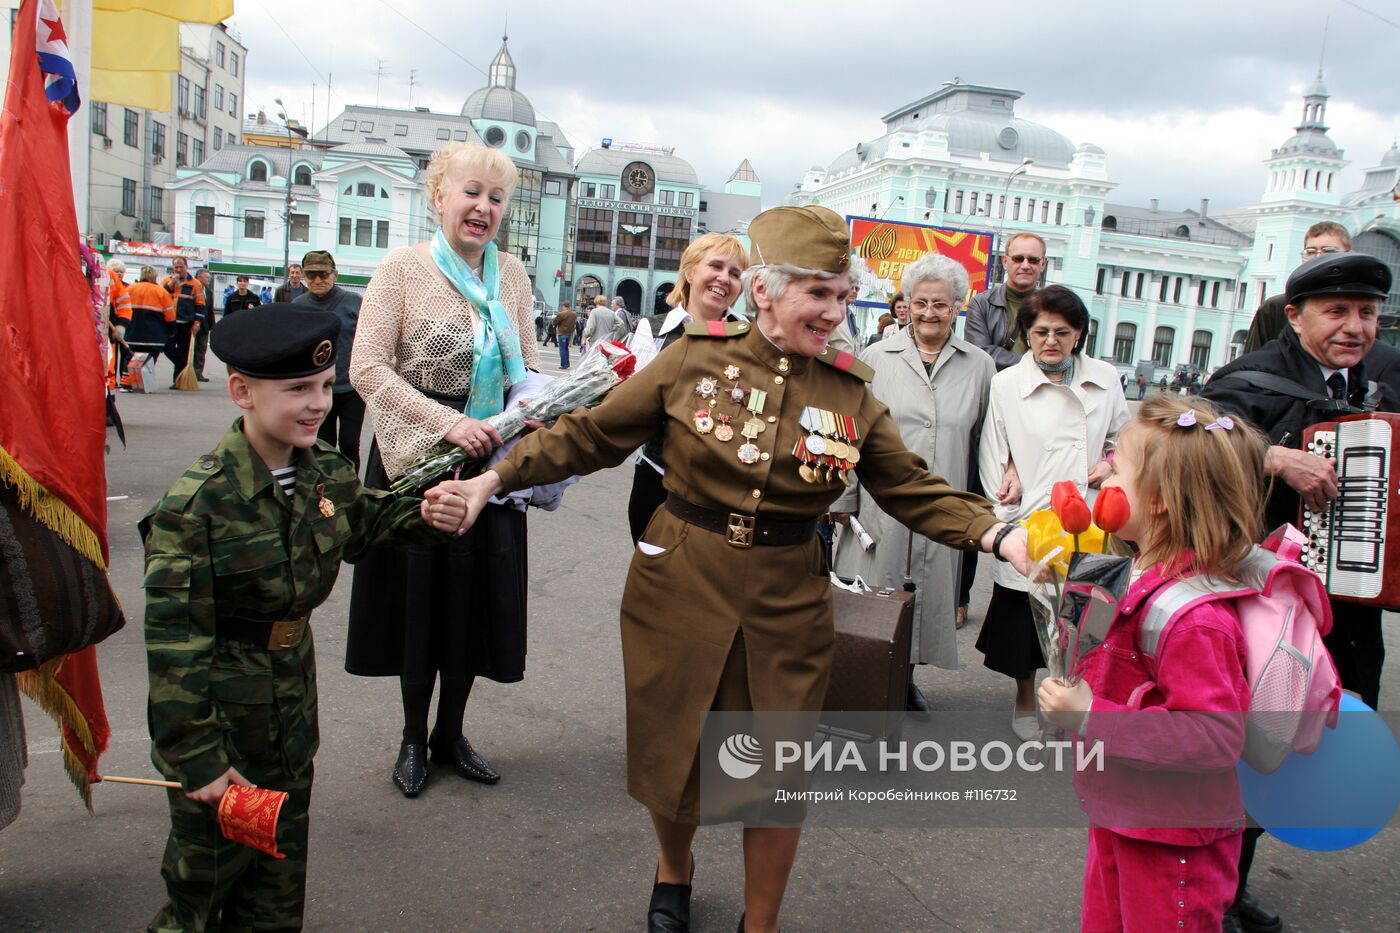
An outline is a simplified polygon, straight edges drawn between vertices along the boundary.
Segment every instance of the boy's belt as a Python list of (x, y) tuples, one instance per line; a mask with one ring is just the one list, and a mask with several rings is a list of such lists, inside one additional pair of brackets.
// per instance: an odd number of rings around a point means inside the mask
[(239, 641), (272, 651), (286, 650), (298, 647), (304, 638), (310, 618), (309, 613), (301, 618), (279, 621), (260, 621), (232, 618), (219, 619), (216, 625), (216, 634), (219, 639)]

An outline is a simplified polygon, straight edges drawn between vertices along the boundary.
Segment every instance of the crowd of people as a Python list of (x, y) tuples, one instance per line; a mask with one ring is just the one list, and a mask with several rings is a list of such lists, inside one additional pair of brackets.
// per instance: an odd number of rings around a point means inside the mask
[[(551, 313), (536, 303), (524, 265), (494, 242), (519, 177), (509, 158), (485, 146), (452, 143), (435, 154), (425, 175), (439, 226), (429, 241), (391, 251), (362, 296), (339, 286), (332, 254), (309, 252), (269, 303), (240, 276), (215, 327), (207, 270), (191, 274), (182, 258), (162, 283), (148, 265), (128, 289), (114, 261), (110, 297), (127, 352), (166, 353), (178, 374), (190, 358), (201, 376), (211, 335), (241, 417), (214, 455), (192, 467), (144, 522), (154, 762), (170, 780), (171, 841), (162, 870), (170, 898), (153, 928), (200, 929), (271, 903), (285, 926), (300, 926), (307, 850), (305, 812), (316, 733), (314, 665), (307, 617), (328, 594), (341, 558), (355, 562), (345, 666), (354, 675), (399, 677), (404, 732), (397, 757), (384, 771), (406, 798), (418, 796), (438, 769), (489, 785), (502, 774), (467, 737), (467, 706), (476, 677), (513, 684), (525, 677), (527, 492), (635, 459), (628, 517), (635, 553), (623, 584), (620, 610), (627, 720), (627, 792), (644, 807), (658, 846), (646, 922), (650, 931), (688, 930), (699, 794), (699, 721), (706, 710), (820, 710), (831, 672), (834, 635), (828, 571), (915, 593), (910, 665), (956, 670), (979, 551), (1000, 559), (975, 644), (985, 667), (1014, 681), (1009, 731), (1028, 741), (1047, 723), (1086, 733), (1086, 712), (1125, 706), (1234, 710), (1248, 708), (1239, 622), (1207, 612), (1180, 623), (1182, 652), (1159, 659), (1153, 691), (1128, 650), (1093, 655), (1076, 686), (1035, 678), (1045, 664), (1027, 596), (1027, 515), (1048, 507), (1053, 484), (1069, 479), (1090, 502), (1104, 486), (1124, 490), (1134, 517), (1119, 534), (1140, 553), (1133, 584), (1147, 597), (1183, 568), (1228, 577), (1264, 533), (1339, 495), (1334, 465), (1299, 449), (1304, 426), (1345, 411), (1400, 411), (1400, 351), (1377, 341), (1378, 314), (1393, 274), (1380, 260), (1352, 253), (1343, 227), (1317, 224), (1276, 308), (1257, 316), (1258, 346), (1186, 392), (1146, 400), (1133, 415), (1116, 367), (1085, 354), (1090, 312), (1071, 288), (1045, 282), (1047, 243), (1034, 233), (1011, 233), (998, 256), (1004, 280), (968, 300), (968, 271), (936, 253), (911, 263), (873, 338), (857, 351), (847, 308), (854, 297), (846, 221), (822, 207), (774, 207), (751, 221), (748, 246), (728, 234), (702, 234), (685, 250), (667, 315), (635, 316), (620, 298), (593, 295)], [(1082, 906), (1085, 929), (1278, 930), (1280, 919), (1246, 889), (1259, 831), (1125, 832), (1092, 829)], [(508, 447), (490, 423), (537, 376), (542, 346), (557, 345), (560, 369), (570, 370), (570, 348), (643, 338), (658, 354), (595, 408), (580, 410)], [(250, 781), (292, 793), (286, 861), (231, 849), (199, 815), (230, 784)], [(744, 827), (744, 931), (776, 931), (801, 828)], [(1384, 653), (1379, 610), (1335, 601), (1327, 645), (1346, 688), (1376, 708)], [(474, 480), (436, 477), (421, 501), (387, 492), (413, 461), (444, 441), (497, 463)], [(839, 473), (798, 469), (811, 411), (835, 412), (858, 459)], [(311, 525), (279, 526), (260, 503), (220, 504), (221, 482), (305, 500)], [(277, 540), (293, 560), (247, 570), (225, 546), (252, 536)], [(260, 736), (243, 697), (264, 685), (284, 728)], [(927, 715), (931, 704), (911, 675), (906, 710)], [(192, 536), (193, 515), (212, 515), (218, 534)], [(368, 413), (374, 438), (362, 467), (358, 439)], [(1111, 630), (1120, 641), (1140, 620), (1126, 612)], [(839, 528), (829, 552), (820, 531)], [(1192, 668), (1207, 653), (1211, 676)]]

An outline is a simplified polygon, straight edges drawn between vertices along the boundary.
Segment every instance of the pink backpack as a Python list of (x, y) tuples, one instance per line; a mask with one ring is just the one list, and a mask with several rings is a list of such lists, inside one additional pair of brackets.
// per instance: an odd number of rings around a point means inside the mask
[(1251, 692), (1242, 759), (1262, 774), (1276, 771), (1293, 750), (1308, 755), (1317, 749), (1324, 728), (1336, 727), (1341, 691), (1339, 676), (1321, 638), (1333, 627), (1329, 599), (1320, 577), (1297, 562), (1307, 538), (1292, 525), (1284, 525), (1254, 550), (1236, 572), (1238, 582), (1196, 574), (1165, 585), (1154, 593), (1138, 634), (1138, 648), (1155, 662), (1158, 648), (1182, 613), (1205, 603), (1229, 598), (1238, 614), (1245, 638), (1246, 673)]

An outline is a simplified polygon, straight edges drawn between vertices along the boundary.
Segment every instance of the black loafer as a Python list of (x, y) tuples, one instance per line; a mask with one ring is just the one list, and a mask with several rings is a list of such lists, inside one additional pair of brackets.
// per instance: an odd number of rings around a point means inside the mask
[(925, 697), (911, 679), (908, 689), (906, 709), (915, 719), (926, 720), (930, 718), (930, 707)]
[[(690, 926), (690, 900), (693, 884), (660, 883), (658, 879), (654, 881), (647, 917), (647, 933), (688, 933)], [(695, 867), (693, 855), (689, 879), (693, 882)]]
[(1245, 889), (1229, 911), (1237, 917), (1245, 933), (1279, 933), (1283, 927), (1282, 919), (1273, 909), (1258, 900)]
[(1221, 933), (1243, 933), (1243, 928), (1237, 915), (1231, 911), (1227, 911), (1223, 916), (1222, 922)]
[(427, 750), (426, 745), (404, 741), (394, 768), (392, 777), (394, 783), (407, 798), (416, 797), (424, 787), (428, 776), (427, 761)]
[(486, 784), (497, 784), (501, 775), (475, 750), (464, 736), (458, 736), (448, 744), (436, 739), (430, 739), (429, 746), (433, 761), (450, 763), (463, 778)]

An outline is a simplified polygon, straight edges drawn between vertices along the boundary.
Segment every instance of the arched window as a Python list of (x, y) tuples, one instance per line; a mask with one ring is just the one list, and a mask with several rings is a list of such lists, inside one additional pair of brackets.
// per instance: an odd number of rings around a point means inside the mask
[(1152, 352), (1152, 358), (1156, 365), (1165, 368), (1170, 368), (1174, 339), (1174, 328), (1162, 326), (1155, 330)]
[(1207, 372), (1209, 368), (1209, 360), (1212, 341), (1212, 334), (1205, 330), (1198, 330), (1193, 333), (1191, 356), (1191, 364), (1194, 368), (1203, 372)]
[(1119, 323), (1116, 330), (1113, 355), (1115, 363), (1126, 364), (1131, 364), (1134, 358), (1136, 341), (1136, 325), (1129, 323)]
[(1091, 358), (1096, 356), (1098, 323), (1092, 316), (1089, 320), (1088, 332), (1083, 352), (1084, 355)]
[(1186, 239), (1190, 239), (1191, 233), (1189, 226), (1185, 225), (1179, 225), (1175, 232), (1175, 235), (1180, 238)]
[(1305, 168), (1303, 179), (1303, 188), (1306, 189), (1309, 187), (1311, 179), (1311, 170)]
[(380, 186), (379, 191), (379, 198), (384, 199), (388, 199), (389, 195), (386, 189)]
[(311, 186), (311, 170), (309, 166), (303, 164), (295, 167), (293, 175), (293, 184), (297, 186)]
[(268, 179), (268, 165), (264, 160), (257, 159), (249, 163), (248, 170), (248, 177), (250, 181), (259, 182), (266, 182)]
[(353, 194), (353, 186), (347, 186), (342, 194), (349, 196)]
[(1117, 230), (1117, 221), (1115, 216), (1111, 215), (1105, 215), (1101, 224), (1101, 228), (1105, 230)]

